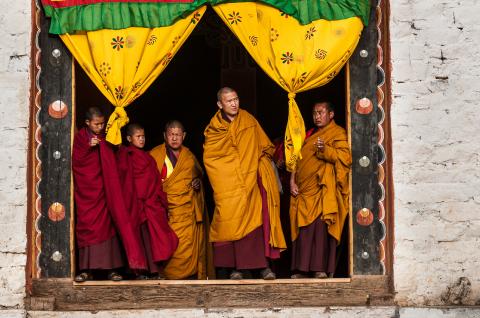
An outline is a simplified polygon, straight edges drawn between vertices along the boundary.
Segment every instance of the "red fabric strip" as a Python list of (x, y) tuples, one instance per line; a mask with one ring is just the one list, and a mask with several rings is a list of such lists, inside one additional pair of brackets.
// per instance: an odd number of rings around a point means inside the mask
[(103, 3), (191, 3), (195, 0), (42, 0), (42, 4), (45, 6), (51, 6), (55, 8), (59, 8), (75, 6), (79, 6), (96, 4)]

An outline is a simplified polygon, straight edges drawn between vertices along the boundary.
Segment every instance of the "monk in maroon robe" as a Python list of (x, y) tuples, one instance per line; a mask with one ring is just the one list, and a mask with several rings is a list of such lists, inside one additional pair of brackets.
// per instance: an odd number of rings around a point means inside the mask
[[(178, 245), (178, 239), (175, 233), (170, 227), (168, 223), (167, 211), (168, 205), (166, 195), (162, 188), (161, 178), (155, 160), (149, 153), (144, 151), (145, 139), (144, 130), (139, 124), (130, 124), (127, 128), (127, 139), (130, 145), (121, 147), (117, 155), (122, 187), (127, 207), (142, 235), (143, 247), (147, 258), (148, 272), (149, 278), (164, 279), (163, 270), (163, 262), (169, 259), (175, 251)], [(137, 275), (138, 279), (148, 278), (144, 275)]]
[(346, 131), (335, 123), (333, 106), (328, 102), (319, 102), (314, 105), (312, 114), (315, 128), (307, 132), (305, 141), (301, 151), (301, 158), (297, 163), (296, 169), (292, 172), (290, 182), (291, 199), (290, 206), (290, 212), (292, 244), (292, 270), (297, 271), (291, 278), (305, 278), (312, 274), (316, 278), (325, 278), (334, 276), (336, 264), (336, 248), (342, 236), (342, 232), (346, 218), (349, 212), (349, 174), (352, 161)]
[(98, 108), (90, 108), (86, 114), (86, 127), (81, 129), (76, 135), (74, 139), (72, 159), (72, 167), (74, 176), (76, 212), (76, 234), (79, 256), (79, 268), (82, 272), (74, 278), (78, 283), (92, 278), (91, 270), (110, 270), (109, 279), (116, 281), (123, 278), (113, 270), (125, 266), (120, 242), (108, 207), (105, 189), (105, 183), (100, 152), (100, 147), (104, 147), (104, 136), (103, 131), (105, 122), (104, 117)]
[(215, 267), (231, 269), (230, 279), (244, 279), (244, 274), (249, 275), (251, 270), (259, 271), (262, 278), (268, 280), (277, 278), (268, 265), (269, 259), (278, 259), (286, 246), (280, 222), (279, 198), (278, 185), (270, 159), (275, 148), (255, 118), (240, 107), (238, 95), (233, 89), (224, 86), (217, 94), (217, 105), (219, 110), (214, 116), (205, 130), (204, 157), (204, 165), (214, 192), (215, 206), (209, 237), (213, 245)]

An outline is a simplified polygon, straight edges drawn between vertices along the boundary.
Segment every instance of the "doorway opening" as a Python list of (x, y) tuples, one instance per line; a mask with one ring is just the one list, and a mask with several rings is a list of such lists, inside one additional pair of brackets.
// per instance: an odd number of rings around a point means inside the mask
[[(149, 150), (163, 142), (163, 128), (167, 121), (174, 119), (181, 121), (186, 128), (187, 136), (184, 142), (202, 164), (204, 129), (217, 110), (216, 93), (220, 87), (227, 86), (234, 88), (240, 97), (240, 106), (255, 116), (272, 141), (282, 141), (288, 117), (288, 94), (262, 71), (234, 35), (224, 24), (212, 8), (208, 7), (205, 15), (164, 71), (141, 97), (126, 108), (130, 121), (139, 123), (145, 128), (146, 140), (145, 150)], [(335, 121), (341, 126), (347, 129), (347, 93), (346, 73), (344, 68), (329, 84), (297, 95), (296, 99), (308, 130), (313, 125), (311, 111), (313, 104), (320, 100), (327, 100), (335, 104)], [(95, 86), (76, 62), (75, 66), (76, 108), (76, 127), (82, 127), (85, 120), (84, 113), (90, 106), (100, 106), (108, 117), (114, 108)], [(290, 257), (289, 192), (287, 188), (281, 198), (281, 210), (282, 224), (288, 247), (280, 259), (272, 264), (278, 278), (290, 278)], [(337, 252), (338, 257), (335, 277), (349, 277), (349, 227), (347, 218), (343, 233), (342, 241)], [(211, 218), (214, 207), (212, 191), (206, 176), (204, 180), (207, 207)], [(223, 278), (224, 273), (219, 272), (216, 278)]]

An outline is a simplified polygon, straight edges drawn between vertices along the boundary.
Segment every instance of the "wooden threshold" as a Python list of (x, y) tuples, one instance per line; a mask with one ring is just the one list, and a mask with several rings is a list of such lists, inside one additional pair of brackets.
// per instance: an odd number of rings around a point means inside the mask
[(73, 286), (147, 286), (170, 285), (257, 285), (280, 284), (308, 284), (331, 283), (351, 283), (351, 278), (334, 278), (320, 279), (306, 278), (304, 279), (278, 279), (274, 280), (252, 279), (232, 280), (228, 279), (222, 280), (151, 280), (126, 280), (115, 282), (108, 280), (87, 281), (82, 283), (72, 282)]
[(181, 281), (132, 281), (112, 282), (100, 281), (81, 283), (73, 283), (71, 279), (39, 279), (33, 280), (32, 293), (27, 297), (26, 306), (28, 310), (48, 310), (71, 311), (84, 310), (88, 311), (109, 310), (176, 308), (231, 308), (235, 307), (250, 308), (326, 306), (393, 305), (393, 294), (389, 291), (388, 276), (355, 276), (350, 279), (279, 279), (274, 281), (252, 280), (231, 281), (227, 280)]

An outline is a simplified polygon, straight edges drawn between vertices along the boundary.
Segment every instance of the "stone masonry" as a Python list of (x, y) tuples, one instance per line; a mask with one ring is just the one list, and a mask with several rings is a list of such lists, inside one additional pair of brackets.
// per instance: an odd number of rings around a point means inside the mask
[(26, 234), (27, 196), (27, 142), (29, 117), (30, 61), (31, 21), (31, 1), (27, 0), (2, 2), (0, 6), (0, 37), (2, 41), (0, 48), (0, 116), (1, 120), (0, 133), (0, 296), (0, 309), (17, 308), (23, 307), (23, 299), (25, 292)]
[(391, 0), (391, 18), (390, 22), (392, 57), (392, 82), (393, 103), (392, 107), (393, 173), (395, 192), (395, 236), (396, 240), (394, 273), (398, 304), (406, 305), (480, 304), (480, 143), (477, 139), (480, 119), (479, 111), (480, 91), (480, 26), (476, 12), (480, 12), (480, 2), (476, 0), (447, 1)]

